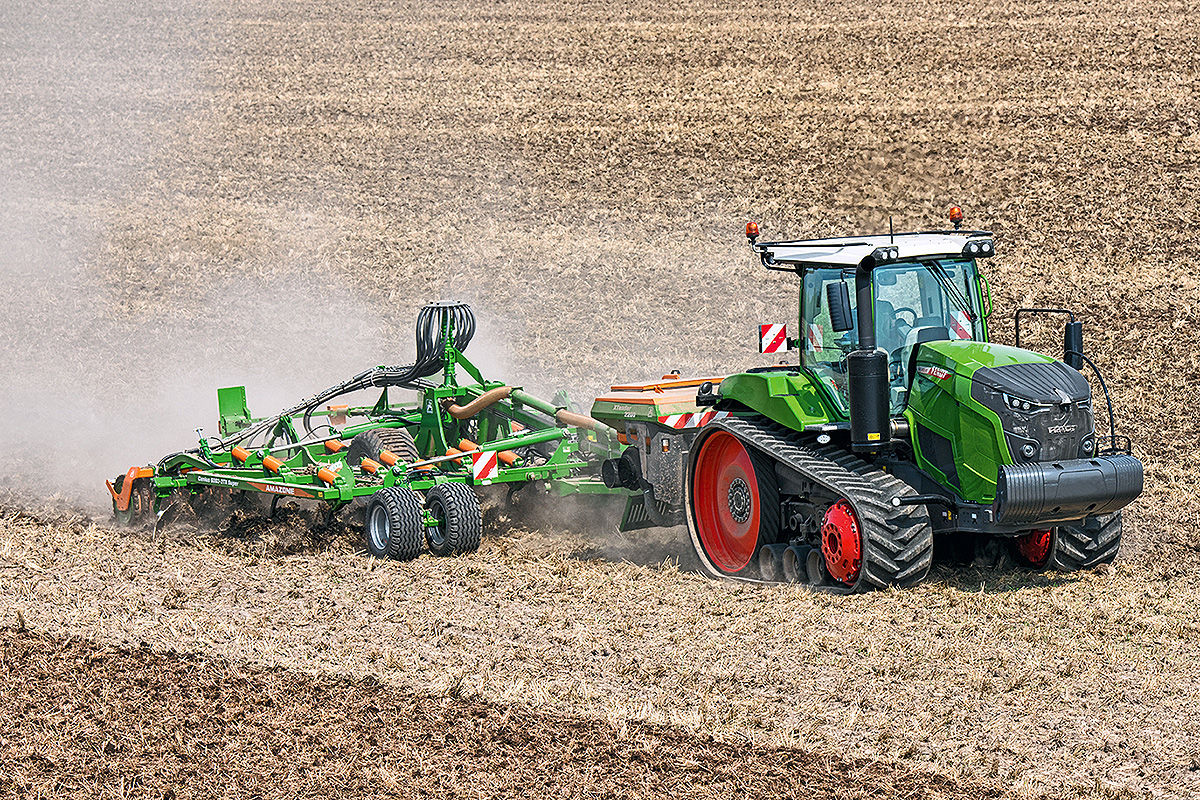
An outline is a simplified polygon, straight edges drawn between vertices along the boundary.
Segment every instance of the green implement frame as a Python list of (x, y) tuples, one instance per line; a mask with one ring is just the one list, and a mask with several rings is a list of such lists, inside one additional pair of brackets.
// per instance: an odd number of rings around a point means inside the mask
[[(456, 344), (454, 316), (445, 313), (440, 320), (440, 381), (419, 380), (400, 388), (416, 389), (416, 402), (392, 402), (387, 383), (373, 406), (333, 406), (285, 412), (274, 418), (251, 418), (243, 386), (218, 389), (220, 441), (201, 437), (197, 448), (165, 457), (153, 469), (154, 510), (161, 515), (167, 506), (214, 488), (324, 501), (333, 514), (353, 501), (390, 487), (405, 487), (422, 494), (443, 483), (477, 485), (538, 483), (557, 495), (588, 494), (632, 495), (629, 490), (608, 488), (598, 476), (601, 461), (621, 454), (616, 432), (600, 422), (572, 411), (564, 391), (549, 403), (503, 383), (486, 380)], [(384, 449), (381, 465), (372, 457), (351, 464), (348, 445), (365, 432), (404, 429), (414, 441), (419, 460), (402, 459)], [(486, 471), (472, 470), (476, 459), (488, 462)], [(120, 505), (119, 493), (114, 492), (114, 508)], [(426, 508), (426, 525), (435, 524)], [(460, 371), (469, 381), (460, 384)]]

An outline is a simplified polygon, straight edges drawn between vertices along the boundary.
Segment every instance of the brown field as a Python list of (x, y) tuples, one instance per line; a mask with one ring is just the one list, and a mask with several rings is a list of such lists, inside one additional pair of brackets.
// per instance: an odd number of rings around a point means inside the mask
[[(0, 794), (7, 796), (436, 796), (1190, 797), (1200, 793), (1200, 544), (1197, 305), (1200, 300), (1200, 11), (1193, 2), (919, 2), (823, 4), (280, 1), (47, 2), (0, 10), (0, 299), (9, 312), (0, 334), (0, 473), (14, 489), (0, 512)], [(757, 365), (752, 326), (795, 313), (795, 281), (754, 266), (739, 229), (756, 218), (771, 237), (938, 225), (952, 201), (999, 236), (1000, 256), (990, 265), (996, 339), (1008, 342), (1015, 306), (1070, 304), (1085, 315), (1089, 352), (1108, 376), (1121, 423), (1147, 464), (1147, 494), (1128, 511), (1122, 557), (1107, 570), (1072, 576), (1017, 574), (1003, 565), (937, 570), (919, 589), (839, 599), (795, 588), (730, 585), (698, 577), (676, 532), (618, 538), (580, 509), (511, 519), (496, 509), (477, 557), (371, 563), (350, 530), (317, 530), (294, 513), (278, 526), (124, 531), (109, 527), (100, 479), (193, 442), (192, 427), (215, 424), (214, 387), (244, 382), (259, 413), (373, 363), (405, 363), (415, 311), (428, 300), (466, 298), (479, 310), (483, 330), (471, 350), (495, 374), (544, 392), (564, 385), (583, 400), (612, 380)]]

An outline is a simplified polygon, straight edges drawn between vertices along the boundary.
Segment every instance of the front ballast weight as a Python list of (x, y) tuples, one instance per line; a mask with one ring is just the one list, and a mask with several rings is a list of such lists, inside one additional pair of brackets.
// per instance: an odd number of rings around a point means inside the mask
[[(634, 494), (626, 489), (609, 489), (599, 477), (601, 461), (620, 455), (621, 445), (611, 427), (573, 409), (564, 392), (549, 403), (508, 384), (487, 380), (463, 353), (477, 330), (474, 314), (463, 302), (425, 305), (416, 323), (416, 356), (410, 365), (371, 367), (268, 418), (253, 418), (247, 408), (243, 386), (218, 390), (221, 438), (201, 438), (196, 448), (170, 454), (151, 466), (135, 467), (108, 484), (118, 522), (133, 525), (156, 516), (160, 527), (185, 508), (206, 505), (211, 497), (269, 496), (274, 507), (279, 498), (324, 504), (331, 516), (346, 513), (363, 524), (365, 549), (374, 557), (412, 560), (426, 550), (439, 557), (473, 553), (481, 543), (482, 513), (476, 489), (486, 485), (533, 486), (556, 495), (611, 495), (621, 500)], [(343, 396), (379, 389), (377, 399), (367, 406), (335, 402)]]

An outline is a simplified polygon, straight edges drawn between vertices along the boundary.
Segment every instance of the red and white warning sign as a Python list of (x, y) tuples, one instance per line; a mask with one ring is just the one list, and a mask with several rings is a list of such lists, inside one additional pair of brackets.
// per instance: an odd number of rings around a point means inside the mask
[(788, 349), (787, 329), (785, 324), (762, 324), (760, 328), (760, 352), (766, 354), (780, 353)]
[(658, 417), (658, 421), (662, 424), (672, 428), (679, 429), (702, 426), (715, 419), (721, 419), (730, 416), (730, 412), (709, 410), (704, 412), (685, 413)]
[(475, 452), (471, 453), (473, 478), (480, 481), (493, 479), (498, 477), (498, 454), (495, 450), (490, 452)]
[(952, 311), (950, 323), (952, 331), (957, 338), (962, 339), (971, 339), (972, 337), (970, 320), (962, 310), (956, 309)]
[(807, 337), (812, 351), (818, 353), (823, 351), (823, 334), (820, 325), (814, 323), (808, 325), (808, 333)]

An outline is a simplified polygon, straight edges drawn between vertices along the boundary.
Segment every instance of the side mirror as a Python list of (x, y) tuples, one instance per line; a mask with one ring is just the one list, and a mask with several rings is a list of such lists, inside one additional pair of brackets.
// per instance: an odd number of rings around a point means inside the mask
[(1083, 371), (1084, 362), (1083, 355), (1083, 337), (1081, 320), (1066, 323), (1064, 330), (1064, 363), (1078, 371)]
[(852, 330), (854, 326), (851, 309), (848, 285), (843, 281), (826, 284), (826, 292), (831, 326), (835, 332), (844, 332)]

